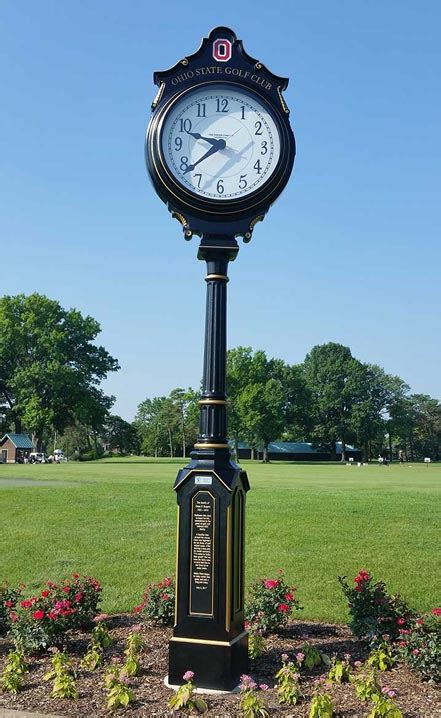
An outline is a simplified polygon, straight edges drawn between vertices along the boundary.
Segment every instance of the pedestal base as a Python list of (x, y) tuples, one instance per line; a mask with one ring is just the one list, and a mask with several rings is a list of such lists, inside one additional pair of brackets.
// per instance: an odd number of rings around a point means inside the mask
[(207, 641), (187, 638), (172, 638), (169, 644), (169, 665), (168, 682), (172, 685), (182, 685), (184, 673), (189, 670), (193, 671), (195, 675), (195, 683), (198, 688), (213, 689), (220, 691), (232, 691), (237, 688), (238, 678), (248, 670), (248, 633), (245, 631), (230, 642)]

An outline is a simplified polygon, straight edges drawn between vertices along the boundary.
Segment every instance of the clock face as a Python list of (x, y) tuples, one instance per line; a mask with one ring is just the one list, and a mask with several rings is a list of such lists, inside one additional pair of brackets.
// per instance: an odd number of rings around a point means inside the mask
[(199, 87), (187, 93), (172, 104), (163, 123), (160, 142), (163, 160), (174, 179), (186, 189), (207, 200), (230, 201), (248, 196), (261, 188), (275, 172), (281, 152), (280, 134), (272, 115), (262, 100), (250, 92), (243, 91), (236, 86), (218, 83)]

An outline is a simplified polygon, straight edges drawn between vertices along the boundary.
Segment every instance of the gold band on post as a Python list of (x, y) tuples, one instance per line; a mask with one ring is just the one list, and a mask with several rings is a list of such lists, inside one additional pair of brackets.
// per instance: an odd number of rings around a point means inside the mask
[(240, 640), (248, 634), (248, 631), (243, 631), (243, 632), (230, 641), (221, 641), (201, 639), (195, 638), (179, 637), (173, 636), (170, 640), (173, 642), (177, 642), (192, 643), (214, 645), (221, 645), (230, 646)]
[(227, 405), (227, 401), (226, 400), (214, 399), (203, 399), (198, 401), (199, 404), (204, 405), (211, 405), (209, 404), (218, 405), (222, 405), (226, 406)]
[(229, 281), (229, 279), (226, 275), (218, 274), (210, 274), (205, 277), (205, 281), (218, 280), (223, 280), (227, 282)]
[(229, 448), (229, 445), (226, 443), (197, 443), (193, 446), (197, 449), (208, 448)]

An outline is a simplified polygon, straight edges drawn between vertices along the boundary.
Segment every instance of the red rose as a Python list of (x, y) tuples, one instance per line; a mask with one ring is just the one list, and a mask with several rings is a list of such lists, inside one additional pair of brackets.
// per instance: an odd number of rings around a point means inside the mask
[(292, 594), (288, 592), (289, 593), (286, 593), (284, 597), (286, 601), (293, 601), (294, 598)]
[(438, 608), (432, 608), (432, 614), (436, 616), (441, 616), (441, 608), (436, 607)]
[(279, 580), (264, 580), (264, 587), (268, 589), (272, 589), (277, 587), (279, 584)]
[(401, 617), (399, 617), (398, 619), (397, 617), (396, 623), (399, 625), (404, 625), (405, 623), (405, 619)]
[(290, 611), (290, 609), (288, 605), (283, 603), (279, 605), (277, 610), (280, 612), (286, 613)]
[(62, 589), (63, 592), (68, 593), (70, 592), (70, 586), (66, 585), (67, 586), (63, 586)]
[(162, 594), (161, 599), (161, 600), (165, 601), (169, 600), (170, 596), (166, 594)]
[(58, 617), (58, 613), (55, 611), (53, 610), (48, 613), (49, 620), (56, 620)]
[(44, 611), (40, 610), (38, 610), (33, 613), (33, 618), (36, 620), (42, 620), (44, 617)]
[(133, 613), (137, 613), (141, 612), (144, 606), (143, 604), (140, 604), (133, 609)]
[(358, 592), (362, 592), (362, 587), (359, 585), (358, 585), (354, 587), (354, 590)]
[(79, 593), (75, 594), (75, 600), (77, 603), (81, 602), (81, 601), (83, 597), (83, 593)]
[(164, 586), (167, 587), (171, 585), (171, 579), (169, 578), (165, 578), (163, 584), (164, 582)]
[(48, 597), (50, 593), (48, 590), (44, 590), (41, 592), (41, 596), (44, 598)]
[(9, 614), (9, 616), (10, 620), (14, 623), (18, 620), (18, 616), (15, 612), (11, 611)]
[(29, 608), (31, 607), (33, 602), (29, 599), (28, 599), (20, 602), (20, 606), (24, 608)]
[(14, 606), (14, 602), (9, 600), (7, 601), (5, 601), (4, 604), (6, 607), (10, 607), (9, 608)]

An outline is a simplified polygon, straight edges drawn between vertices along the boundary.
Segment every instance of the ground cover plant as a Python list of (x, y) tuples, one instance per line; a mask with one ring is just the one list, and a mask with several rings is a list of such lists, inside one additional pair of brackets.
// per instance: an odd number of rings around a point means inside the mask
[[(400, 592), (417, 612), (430, 612), (439, 602), (435, 587), (435, 573), (441, 465), (354, 466), (243, 462), (252, 486), (247, 498), (246, 583), (273, 574), (283, 566), (287, 579), (299, 585), (299, 599), (304, 608), (301, 618), (339, 622), (347, 621), (346, 603), (335, 579), (338, 575), (354, 576), (363, 565), (384, 580), (391, 593)], [(175, 571), (176, 497), (171, 485), (183, 460), (114, 459), (83, 464), (41, 465), (0, 465), (0, 509), (6, 520), (0, 523), (0, 581), (7, 578), (12, 586), (24, 580), (30, 593), (43, 588), (48, 576), (57, 582), (74, 571), (97, 577), (106, 587), (101, 608), (108, 613), (129, 611), (140, 601), (147, 583), (158, 582)]]
[[(374, 685), (367, 686), (369, 668), (366, 663), (368, 650), (345, 626), (296, 621), (289, 623), (280, 634), (271, 634), (267, 637), (268, 647), (264, 655), (251, 662), (246, 680), (248, 699), (245, 708), (257, 709), (256, 701), (275, 718), (305, 718), (309, 715), (321, 716), (317, 709), (324, 701), (314, 700), (314, 696), (329, 695), (335, 715), (344, 718), (402, 715), (406, 718), (438, 718), (441, 702), (438, 687), (423, 681), (402, 662), (387, 672), (377, 672)], [(154, 625), (138, 625), (139, 616), (126, 614), (106, 618), (105, 623), (112, 641), (103, 652), (103, 663), (92, 671), (80, 665), (91, 639), (91, 631), (78, 631), (71, 635), (64, 654), (47, 652), (26, 657), (27, 666), (20, 678), (17, 694), (0, 689), (0, 711), (13, 709), (57, 715), (67, 718), (101, 717), (120, 714), (128, 718), (164, 718), (172, 713), (168, 703), (174, 695), (164, 684), (168, 661), (168, 645), (172, 628)], [(283, 665), (298, 665), (297, 657), (305, 643), (314, 646), (318, 652), (335, 656), (335, 661), (349, 661), (357, 675), (357, 683), (327, 683), (329, 667), (324, 664), (308, 669), (302, 666), (299, 673), (295, 670), (283, 681), (278, 673)], [(244, 693), (225, 697), (195, 694), (192, 689), (181, 698), (202, 699), (207, 703), (206, 718), (237, 718), (244, 715), (241, 704)], [(138, 634), (143, 647), (139, 650), (139, 639), (135, 648), (139, 669), (134, 676), (128, 676), (124, 668), (131, 637)], [(0, 638), (0, 674), (8, 663), (11, 645), (7, 638)], [(197, 676), (188, 675), (187, 679), (197, 688)], [(386, 713), (392, 709), (401, 713)], [(361, 681), (366, 684), (361, 691)]]

